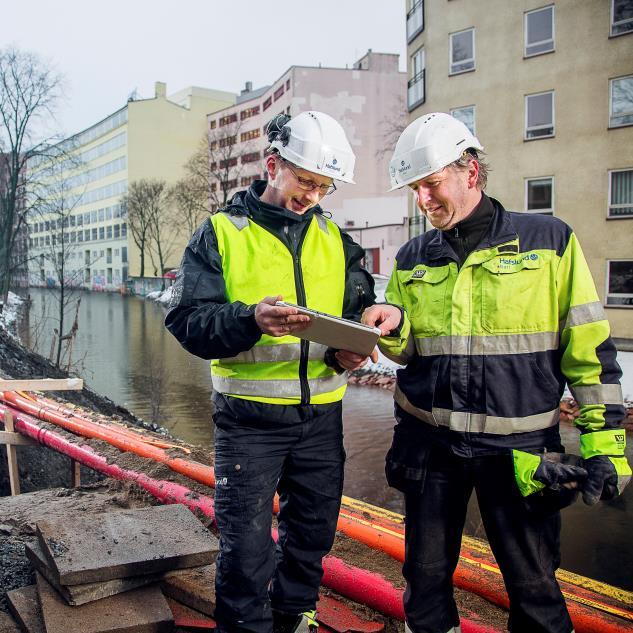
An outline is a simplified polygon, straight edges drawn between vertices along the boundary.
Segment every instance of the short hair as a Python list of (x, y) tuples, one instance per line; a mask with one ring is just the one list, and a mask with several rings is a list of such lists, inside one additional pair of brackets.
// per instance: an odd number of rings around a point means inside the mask
[(449, 167), (453, 167), (456, 169), (468, 169), (469, 161), (475, 159), (479, 166), (477, 185), (481, 190), (484, 190), (487, 184), (488, 175), (491, 170), (489, 164), (481, 157), (486, 154), (481, 150), (478, 151), (472, 148), (469, 149), (464, 151), (460, 158), (448, 165)]

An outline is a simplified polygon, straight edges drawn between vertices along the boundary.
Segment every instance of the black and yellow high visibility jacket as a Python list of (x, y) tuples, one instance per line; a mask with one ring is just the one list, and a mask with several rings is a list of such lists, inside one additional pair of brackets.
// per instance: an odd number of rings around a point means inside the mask
[(359, 265), (365, 251), (326, 217), (318, 206), (302, 215), (260, 202), (259, 196), (267, 184), (258, 180), (249, 190), (236, 194), (229, 205), (203, 223), (191, 240), (184, 254), (165, 324), (188, 352), (212, 360), (212, 379), (215, 392), (260, 403), (289, 405), (328, 404), (343, 399), (348, 374), (338, 372), (325, 361), (326, 347), (291, 336), (273, 337), (261, 333), (254, 319), (254, 306), (266, 296), (282, 295), (286, 301), (359, 321), (363, 309), (374, 302), (373, 278)]
[(495, 207), (488, 231), (460, 267), (455, 253), (440, 230), (433, 230), (409, 241), (400, 249), (386, 293), (386, 301), (403, 308), (403, 319), (397, 335), (380, 339), (381, 351), (406, 367), (398, 371), (395, 399), (397, 415), (420, 420), (429, 434), (461, 456), (493, 454), (511, 448), (531, 450), (559, 444), (559, 402), (567, 383), (581, 410), (576, 423), (583, 433), (616, 428), (624, 417), (619, 368), (609, 326), (580, 246), (571, 228), (556, 218), (507, 212), (497, 201), (490, 199)]

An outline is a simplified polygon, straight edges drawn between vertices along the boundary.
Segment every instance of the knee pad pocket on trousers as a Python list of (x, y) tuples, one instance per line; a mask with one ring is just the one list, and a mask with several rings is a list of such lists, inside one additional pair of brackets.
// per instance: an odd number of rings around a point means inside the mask
[(421, 493), (424, 488), (428, 461), (430, 453), (430, 449), (416, 441), (416, 435), (409, 425), (402, 423), (398, 423), (395, 428), (391, 447), (387, 453), (385, 465), (385, 473), (389, 486), (406, 493)]

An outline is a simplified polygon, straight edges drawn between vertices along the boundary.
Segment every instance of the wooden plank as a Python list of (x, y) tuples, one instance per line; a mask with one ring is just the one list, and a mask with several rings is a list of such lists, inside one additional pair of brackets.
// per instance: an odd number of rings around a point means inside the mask
[[(19, 475), (16, 449), (15, 446), (7, 445), (7, 456), (11, 495), (15, 496), (20, 494)], [(14, 433), (14, 426), (12, 414), (8, 411), (5, 411), (4, 420), (5, 429), (10, 433)]]
[(81, 486), (81, 474), (80, 470), (81, 464), (75, 460), (71, 460), (71, 483), (72, 487), (77, 488)]
[(0, 379), (0, 391), (48, 391), (79, 390), (83, 389), (83, 379), (73, 378), (67, 379), (24, 379), (10, 380)]
[(0, 431), (0, 445), (11, 445), (16, 446), (20, 445), (27, 446), (35, 446), (39, 445), (36, 441), (28, 437), (23, 436), (18, 433), (13, 433), (6, 431)]

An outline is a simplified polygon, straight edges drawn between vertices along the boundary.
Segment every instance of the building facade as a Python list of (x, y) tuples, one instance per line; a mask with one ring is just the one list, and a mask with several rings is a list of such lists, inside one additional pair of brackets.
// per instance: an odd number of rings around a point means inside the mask
[[(483, 143), (492, 168), (487, 192), (513, 211), (552, 214), (570, 224), (579, 237), (615, 337), (633, 339), (633, 119), (633, 3), (629, 0), (558, 0), (549, 3), (537, 0), (407, 0), (408, 77), (407, 102), (410, 120), (433, 111), (450, 112), (465, 123)], [(411, 234), (424, 230), (424, 220), (410, 203)]]
[[(341, 123), (356, 155), (355, 185), (341, 183), (333, 195), (322, 200), (321, 205), (343, 229), (350, 231), (367, 251), (366, 263), (373, 272), (390, 274), (397, 248), (407, 239), (407, 193), (402, 191), (389, 193), (388, 163), (395, 140), (389, 132), (406, 111), (404, 96), (406, 88), (406, 74), (398, 70), (399, 55), (374, 53), (370, 50), (350, 68), (331, 68), (292, 66), (269, 86), (253, 91), (249, 83), (238, 99), (235, 105), (208, 116), (208, 125), (212, 172), (218, 160), (233, 169), (228, 177), (229, 194), (246, 187), (254, 180), (264, 178), (263, 154), (267, 146), (266, 125), (276, 115), (282, 112), (294, 116), (303, 111), (316, 110), (327, 113)], [(224, 153), (229, 143), (234, 148)]]
[[(29, 219), (30, 279), (32, 285), (58, 286), (62, 264), (67, 284), (94, 290), (115, 291), (140, 272), (140, 252), (130, 234), (127, 220), (121, 206), (121, 198), (128, 192), (128, 184), (143, 178), (165, 180), (169, 186), (183, 176), (183, 166), (197, 149), (206, 131), (206, 114), (235, 102), (235, 94), (195, 87), (167, 96), (165, 83), (156, 82), (154, 98), (127, 102), (125, 106), (96, 124), (62, 142), (58, 148), (64, 152), (64, 159), (51, 170), (46, 163), (32, 164), (30, 169), (43, 171), (48, 196), (39, 213)], [(176, 225), (173, 229), (175, 239), (166, 268), (177, 267), (183, 250), (190, 236), (178, 233)], [(153, 266), (146, 265), (146, 273), (154, 274)], [(146, 253), (147, 263), (151, 260), (150, 253)], [(166, 271), (156, 271), (160, 277)]]

